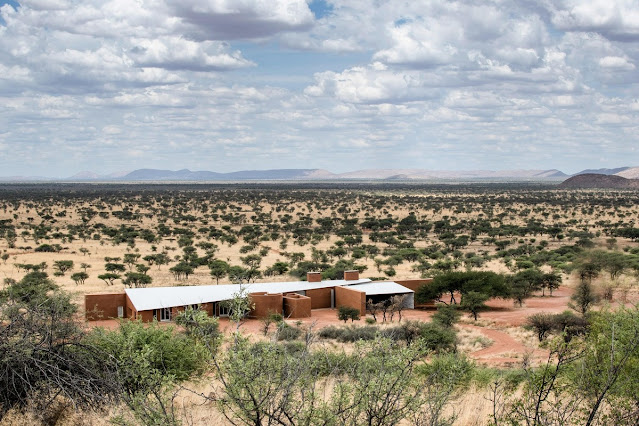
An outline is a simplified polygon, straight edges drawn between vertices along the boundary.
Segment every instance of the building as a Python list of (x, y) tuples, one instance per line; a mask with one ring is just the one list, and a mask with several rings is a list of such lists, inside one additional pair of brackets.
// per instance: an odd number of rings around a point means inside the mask
[(322, 281), (320, 272), (307, 273), (307, 281), (279, 282), (266, 283), (163, 287), (126, 289), (123, 293), (91, 294), (85, 296), (85, 308), (87, 320), (122, 318), (139, 319), (146, 322), (156, 319), (160, 321), (171, 321), (178, 312), (189, 306), (204, 310), (210, 315), (223, 317), (229, 314), (224, 302), (231, 299), (242, 289), (249, 293), (253, 306), (250, 316), (258, 318), (264, 317), (273, 312), (281, 313), (285, 318), (310, 318), (312, 309), (332, 308), (347, 306), (358, 309), (361, 315), (365, 315), (367, 299), (371, 299), (376, 302), (388, 299), (395, 295), (407, 295), (404, 307), (414, 309), (414, 291), (419, 286), (431, 280), (389, 281), (379, 281), (373, 282), (369, 279), (359, 279), (359, 271), (345, 271), (343, 280), (334, 280)]

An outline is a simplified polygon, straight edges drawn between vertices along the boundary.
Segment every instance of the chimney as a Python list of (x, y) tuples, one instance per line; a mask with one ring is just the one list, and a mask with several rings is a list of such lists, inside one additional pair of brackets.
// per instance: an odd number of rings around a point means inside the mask
[(351, 280), (359, 280), (359, 271), (357, 270), (347, 270), (349, 271), (344, 271), (344, 280), (350, 281)]
[(322, 280), (321, 276), (321, 272), (307, 272), (307, 281), (310, 282), (321, 282)]

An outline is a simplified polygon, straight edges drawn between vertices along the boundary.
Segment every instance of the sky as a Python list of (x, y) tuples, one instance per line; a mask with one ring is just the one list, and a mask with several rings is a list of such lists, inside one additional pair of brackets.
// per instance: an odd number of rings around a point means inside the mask
[(458, 170), (558, 169), (570, 174), (586, 168), (639, 166), (639, 3), (635, 0), (406, 0), (38, 0), (0, 1), (0, 175), (67, 177), (84, 170), (101, 174), (143, 168), (206, 170), (224, 172), (253, 169), (318, 168), (339, 172), (374, 168)]

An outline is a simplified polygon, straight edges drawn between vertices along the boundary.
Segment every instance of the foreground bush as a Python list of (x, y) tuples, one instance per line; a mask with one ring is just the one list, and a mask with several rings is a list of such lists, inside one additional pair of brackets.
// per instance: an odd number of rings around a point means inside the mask
[[(217, 363), (218, 378), (222, 384), (208, 399), (216, 405), (227, 419), (234, 424), (372, 424), (377, 425), (394, 424), (417, 414), (427, 415), (423, 411), (429, 409), (426, 399), (441, 374), (414, 374), (416, 365), (429, 351), (422, 345), (402, 346), (382, 338), (367, 342), (357, 342), (352, 354), (334, 354), (330, 356), (310, 351), (308, 347), (298, 346), (294, 349), (275, 343), (251, 343), (245, 338), (236, 336), (235, 341)], [(436, 409), (441, 410), (450, 399), (448, 395)], [(428, 417), (440, 418), (440, 413), (433, 415), (429, 412)], [(326, 375), (339, 380), (325, 380)]]
[(203, 345), (170, 327), (161, 326), (156, 322), (145, 324), (139, 321), (122, 320), (117, 330), (110, 330), (99, 328), (94, 329), (86, 338), (86, 343), (101, 350), (103, 354), (116, 360), (119, 372), (118, 377), (123, 390), (128, 393), (145, 392), (155, 386), (160, 378), (164, 379), (169, 378), (177, 382), (183, 381), (200, 374), (206, 370), (209, 358), (209, 353)]
[(70, 300), (70, 296), (58, 288), (44, 272), (31, 272), (18, 281), (6, 280), (7, 287), (0, 294), (0, 420), (12, 408), (22, 408), (28, 405), (34, 407), (43, 421), (49, 415), (48, 411), (57, 399), (65, 399), (79, 408), (99, 409), (118, 398), (112, 379), (118, 373), (112, 360), (100, 350), (84, 343), (84, 334), (75, 317), (77, 308)]

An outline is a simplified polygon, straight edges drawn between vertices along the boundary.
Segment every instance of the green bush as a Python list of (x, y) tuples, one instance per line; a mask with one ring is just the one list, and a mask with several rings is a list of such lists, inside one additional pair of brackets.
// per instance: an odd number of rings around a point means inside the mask
[(332, 326), (328, 326), (321, 329), (318, 334), (320, 338), (327, 339), (337, 339), (339, 335), (340, 336), (342, 332), (340, 327)]
[(86, 338), (87, 343), (100, 349), (106, 357), (112, 357), (117, 363), (120, 374), (118, 378), (127, 393), (144, 392), (146, 388), (153, 387), (160, 377), (170, 377), (179, 382), (200, 374), (205, 371), (209, 357), (209, 353), (204, 346), (183, 334), (178, 332), (172, 327), (161, 326), (157, 323), (145, 324), (139, 321), (122, 320), (117, 330), (109, 330), (102, 328), (96, 328)]
[(337, 315), (339, 319), (345, 322), (349, 319), (353, 322), (355, 320), (360, 320), (360, 313), (359, 309), (347, 306), (339, 306)]
[(424, 341), (427, 348), (436, 352), (451, 352), (456, 350), (457, 338), (455, 331), (451, 328), (445, 328), (438, 324), (431, 322), (423, 323), (420, 327), (420, 339)]
[(378, 327), (369, 325), (361, 327), (355, 326), (342, 327), (330, 326), (324, 328), (320, 330), (319, 335), (321, 338), (328, 339), (333, 339), (343, 343), (348, 342), (353, 342), (361, 340), (367, 341), (374, 340), (379, 335), (380, 331)]
[(452, 305), (439, 304), (437, 308), (437, 312), (433, 315), (432, 320), (436, 323), (448, 328), (452, 327), (456, 323), (457, 323), (462, 314), (459, 311), (456, 306)]
[(309, 367), (313, 375), (318, 375), (324, 377), (331, 375), (341, 375), (351, 371), (354, 365), (359, 360), (343, 352), (333, 351), (312, 351), (310, 354)]
[(299, 328), (291, 326), (283, 322), (281, 322), (278, 326), (277, 339), (280, 341), (290, 341), (298, 339), (302, 335), (302, 330)]

